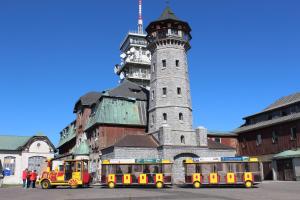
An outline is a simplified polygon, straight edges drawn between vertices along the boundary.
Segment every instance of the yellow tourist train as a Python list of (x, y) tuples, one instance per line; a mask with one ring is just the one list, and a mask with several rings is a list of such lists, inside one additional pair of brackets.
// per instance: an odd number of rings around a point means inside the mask
[(185, 177), (185, 184), (191, 185), (195, 188), (199, 188), (206, 185), (215, 185), (213, 186), (222, 185), (243, 185), (247, 188), (251, 188), (255, 184), (261, 181), (261, 177), (260, 172), (259, 163), (257, 158), (245, 157), (209, 157), (205, 158), (199, 158), (189, 159), (184, 161)]
[(88, 160), (67, 160), (63, 161), (52, 159), (51, 159), (47, 161), (48, 163), (47, 170), (43, 171), (39, 181), (40, 184), (43, 189), (47, 189), (54, 188), (58, 186), (69, 186), (73, 188), (88, 186), (90, 181), (90, 176), (88, 170)]
[(143, 186), (150, 185), (156, 186), (156, 188), (161, 188), (167, 185), (172, 185), (172, 164), (169, 160), (153, 159), (112, 159), (110, 160), (105, 160), (102, 162), (102, 166), (101, 183), (111, 188), (115, 188), (117, 186), (126, 186), (139, 185)]

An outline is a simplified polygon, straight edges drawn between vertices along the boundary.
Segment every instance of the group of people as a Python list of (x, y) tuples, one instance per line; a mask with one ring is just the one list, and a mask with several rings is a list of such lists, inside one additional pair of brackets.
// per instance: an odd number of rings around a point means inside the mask
[(36, 170), (29, 171), (27, 168), (22, 172), (23, 188), (31, 188), (29, 187), (35, 188), (35, 184), (37, 179), (38, 174), (37, 176)]

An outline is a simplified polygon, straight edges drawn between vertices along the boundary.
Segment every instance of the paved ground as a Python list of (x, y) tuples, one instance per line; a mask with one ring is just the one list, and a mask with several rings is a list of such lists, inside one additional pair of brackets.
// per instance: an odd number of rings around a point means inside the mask
[(207, 200), (252, 200), (300, 200), (300, 182), (265, 182), (252, 189), (238, 188), (203, 188), (199, 189), (175, 187), (158, 190), (154, 188), (127, 188), (109, 189), (96, 186), (84, 189), (69, 189), (65, 188), (57, 189), (43, 190), (39, 188), (35, 189), (23, 189), (19, 187), (1, 188), (0, 191), (0, 200), (16, 200), (20, 199), (25, 200), (34, 200), (38, 199), (47, 200), (59, 200), (63, 199), (65, 200), (69, 199), (78, 200), (94, 200), (98, 199), (105, 200), (128, 199), (126, 200), (140, 199), (144, 199), (148, 200), (153, 199), (181, 199), (190, 200), (194, 199)]

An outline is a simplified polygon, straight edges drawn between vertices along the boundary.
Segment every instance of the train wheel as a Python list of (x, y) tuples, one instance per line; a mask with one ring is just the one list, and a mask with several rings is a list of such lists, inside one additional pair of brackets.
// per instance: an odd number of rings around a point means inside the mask
[(161, 189), (159, 188), (163, 188), (163, 183), (161, 182), (157, 182), (156, 184), (156, 188)]
[(115, 183), (113, 182), (109, 182), (108, 185), (109, 188), (111, 189), (115, 188)]
[(197, 181), (193, 183), (193, 187), (196, 188), (200, 188), (201, 185), (200, 182)]
[(251, 181), (246, 181), (245, 184), (246, 189), (247, 188), (251, 188), (253, 185)]
[(51, 188), (51, 185), (49, 181), (47, 180), (43, 180), (41, 183), (41, 187), (44, 189), (48, 189)]

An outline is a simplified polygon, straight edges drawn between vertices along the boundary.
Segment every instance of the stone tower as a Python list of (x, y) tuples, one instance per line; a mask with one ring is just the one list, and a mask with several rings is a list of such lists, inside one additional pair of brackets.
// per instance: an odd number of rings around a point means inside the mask
[[(179, 20), (168, 6), (163, 12), (159, 19), (150, 23), (146, 29), (147, 33), (147, 39), (149, 43), (148, 48), (151, 52), (152, 56), (151, 63), (150, 98), (149, 99), (149, 133), (157, 132), (162, 127), (169, 127), (175, 131), (192, 131), (192, 113), (190, 89), (189, 77), (187, 59), (187, 52), (190, 48), (189, 42), (191, 38), (190, 33), (191, 29), (187, 22)], [(181, 140), (184, 140), (184, 134), (183, 134)]]

